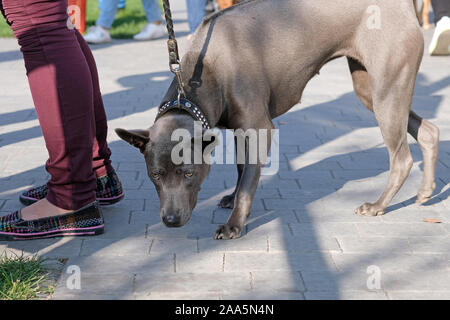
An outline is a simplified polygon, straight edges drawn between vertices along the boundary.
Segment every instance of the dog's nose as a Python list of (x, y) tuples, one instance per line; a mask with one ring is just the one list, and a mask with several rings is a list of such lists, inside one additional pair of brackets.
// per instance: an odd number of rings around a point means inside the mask
[(180, 220), (180, 219), (178, 216), (169, 214), (164, 216), (162, 218), (165, 225), (169, 227), (175, 227), (179, 226)]

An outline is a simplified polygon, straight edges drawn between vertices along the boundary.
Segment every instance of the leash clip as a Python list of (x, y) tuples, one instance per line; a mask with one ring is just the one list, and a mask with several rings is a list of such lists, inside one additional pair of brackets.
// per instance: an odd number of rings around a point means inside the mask
[(181, 74), (181, 70), (179, 62), (178, 64), (171, 64), (170, 67), (171, 72), (175, 74), (178, 86), (178, 90), (179, 94), (178, 96), (180, 96), (180, 92), (184, 99), (186, 96), (184, 90), (184, 86)]
[[(178, 88), (177, 103), (177, 107), (181, 109), (181, 104), (180, 100), (181, 100), (182, 91)], [(183, 95), (184, 97), (184, 94)]]

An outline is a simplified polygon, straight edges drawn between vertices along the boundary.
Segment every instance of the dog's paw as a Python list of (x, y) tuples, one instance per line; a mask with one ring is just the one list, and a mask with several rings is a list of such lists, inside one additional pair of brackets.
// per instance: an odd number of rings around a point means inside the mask
[(242, 232), (242, 228), (234, 226), (230, 226), (226, 224), (225, 225), (221, 225), (217, 230), (214, 236), (214, 239), (219, 240), (226, 240), (238, 238), (240, 237)]
[(423, 204), (430, 200), (435, 188), (436, 188), (436, 184), (434, 182), (433, 184), (431, 187), (431, 188), (422, 187), (419, 191), (417, 196), (416, 203), (421, 204)]
[(383, 215), (385, 212), (383, 208), (376, 204), (366, 203), (364, 204), (355, 210), (355, 214), (362, 216), (376, 216)]
[(232, 194), (230, 195), (224, 196), (220, 201), (218, 205), (219, 207), (224, 208), (233, 209), (234, 207), (234, 201), (235, 197), (234, 194)]

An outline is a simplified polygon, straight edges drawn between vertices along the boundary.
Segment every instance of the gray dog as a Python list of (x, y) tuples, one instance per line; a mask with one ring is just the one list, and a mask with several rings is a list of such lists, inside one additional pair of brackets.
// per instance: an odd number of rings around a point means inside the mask
[[(171, 133), (179, 127), (193, 132), (194, 120), (203, 120), (203, 126), (236, 129), (273, 129), (272, 119), (285, 113), (298, 102), (307, 83), (329, 61), (339, 57), (347, 57), (355, 92), (365, 106), (375, 114), (390, 156), (390, 174), (385, 190), (376, 202), (363, 204), (355, 211), (357, 215), (370, 216), (381, 215), (407, 178), (413, 163), (407, 140), (407, 131), (417, 140), (424, 157), (423, 179), (416, 200), (421, 204), (430, 198), (435, 187), (434, 178), (438, 149), (439, 129), (410, 110), (416, 78), (423, 54), (424, 42), (412, 0), (255, 0), (237, 5), (206, 18), (193, 37), (191, 47), (181, 61), (182, 75), (187, 101), (177, 108), (177, 85), (174, 79), (163, 100), (157, 120), (149, 130), (115, 130), (120, 137), (141, 150), (145, 157), (149, 176), (155, 185), (160, 198), (162, 220), (169, 227), (182, 226), (188, 221), (196, 204), (201, 184), (209, 172), (208, 164), (176, 165), (171, 161), (171, 150), (179, 142), (171, 140)], [(215, 234), (215, 239), (232, 239), (240, 236), (250, 211), (260, 176), (262, 164), (238, 164), (238, 179), (235, 191), (222, 199), (219, 205), (233, 210), (226, 224), (219, 227)]]

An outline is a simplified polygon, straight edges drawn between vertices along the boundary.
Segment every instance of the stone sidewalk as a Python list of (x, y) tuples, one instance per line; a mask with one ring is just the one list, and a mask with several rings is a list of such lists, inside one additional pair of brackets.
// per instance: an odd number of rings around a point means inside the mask
[[(302, 103), (275, 121), (280, 130), (280, 170), (277, 175), (264, 177), (259, 186), (244, 237), (238, 240), (216, 242), (212, 237), (218, 225), (226, 221), (230, 211), (217, 208), (218, 199), (233, 190), (237, 174), (233, 165), (215, 165), (200, 194), (200, 200), (190, 222), (183, 228), (167, 229), (159, 221), (159, 202), (154, 188), (147, 177), (144, 161), (138, 151), (118, 139), (113, 128), (143, 128), (152, 125), (158, 105), (172, 78), (168, 70), (165, 39), (149, 42), (115, 41), (110, 44), (92, 47), (98, 65), (110, 129), (109, 140), (113, 155), (113, 163), (125, 185), (126, 199), (119, 204), (103, 210), (106, 223), (106, 234), (92, 238), (70, 238), (0, 243), (0, 249), (68, 259), (54, 295), (55, 299), (323, 299), (450, 299), (450, 220), (449, 216), (450, 140), (450, 58), (424, 58), (416, 88), (413, 109), (441, 128), (440, 155), (437, 170), (437, 187), (434, 198), (424, 206), (414, 204), (422, 173), (422, 157), (417, 144), (410, 140), (414, 166), (410, 176), (384, 216), (370, 218), (353, 215), (353, 210), (364, 202), (376, 200), (387, 182), (388, 156), (373, 115), (363, 107), (352, 91), (351, 78), (344, 58), (325, 66), (320, 75), (312, 80), (305, 92)], [(0, 38), (0, 215), (21, 207), (17, 196), (28, 187), (45, 183), (47, 178), (44, 165), (47, 155), (26, 80), (23, 62), (15, 40)], [(173, 1), (175, 24), (181, 50), (186, 48), (187, 23), (183, 0)], [(74, 265), (81, 269), (81, 290), (67, 288), (67, 268)], [(425, 223), (426, 218), (440, 218), (441, 224)], [(380, 288), (367, 286), (367, 282), (374, 284), (379, 273)], [(430, 39), (433, 31), (426, 31), (426, 39)]]

